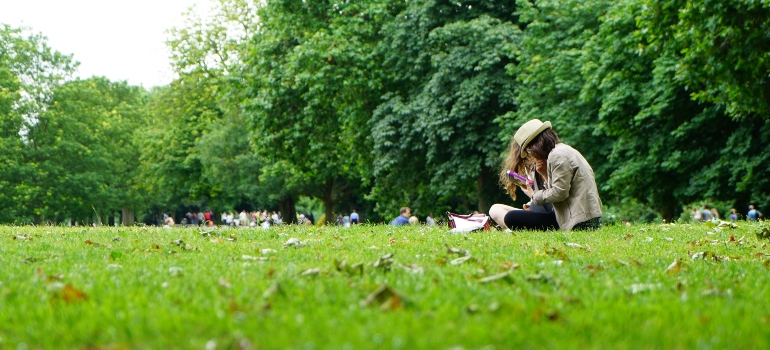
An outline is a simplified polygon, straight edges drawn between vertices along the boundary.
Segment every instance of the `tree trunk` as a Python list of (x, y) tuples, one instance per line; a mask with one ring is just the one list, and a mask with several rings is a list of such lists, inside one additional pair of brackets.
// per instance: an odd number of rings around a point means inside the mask
[(134, 211), (123, 207), (122, 212), (122, 217), (121, 224), (124, 226), (133, 226), (135, 223), (135, 216)]
[(480, 174), (478, 175), (476, 184), (477, 186), (478, 209), (479, 213), (487, 213), (490, 206), (487, 202), (485, 187), (487, 181), (487, 177), (489, 172), (486, 167), (482, 166)]
[(297, 216), (295, 204), (292, 195), (287, 195), (279, 201), (278, 205), (282, 216), (283, 223), (290, 224), (297, 224)]
[(334, 204), (332, 200), (327, 198), (322, 199), (324, 206), (326, 221), (326, 225), (336, 224), (337, 217), (334, 213), (333, 208), (334, 210)]

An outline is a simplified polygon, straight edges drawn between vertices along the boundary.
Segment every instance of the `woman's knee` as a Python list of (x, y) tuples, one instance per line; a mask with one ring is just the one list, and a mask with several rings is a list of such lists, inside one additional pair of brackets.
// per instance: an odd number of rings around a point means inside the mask
[(491, 206), (489, 211), (489, 215), (497, 224), (501, 226), (505, 226), (504, 221), (505, 216), (509, 211), (513, 209), (509, 206), (500, 204), (495, 204)]

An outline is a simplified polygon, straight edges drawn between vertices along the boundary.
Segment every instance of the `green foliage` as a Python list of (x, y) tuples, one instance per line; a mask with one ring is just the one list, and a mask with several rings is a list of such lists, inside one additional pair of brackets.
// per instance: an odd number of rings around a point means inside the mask
[[(509, 132), (526, 120), (535, 117), (552, 120), (564, 140), (583, 152), (594, 166), (603, 198), (611, 201), (632, 199), (655, 210), (667, 221), (679, 216), (681, 204), (707, 198), (723, 201), (737, 200), (742, 203), (765, 198), (767, 179), (754, 176), (764, 165), (766, 142), (761, 131), (767, 128), (765, 121), (752, 118), (736, 121), (724, 112), (731, 107), (722, 101), (716, 104), (700, 102), (683, 81), (680, 68), (686, 64), (674, 48), (681, 44), (677, 36), (657, 34), (637, 20), (650, 14), (642, 2), (634, 1), (609, 2), (589, 1), (585, 2), (522, 2), (519, 13), (526, 26), (521, 65), (512, 71), (523, 84), (518, 93), (519, 109), (514, 116), (521, 121), (513, 124)], [(677, 14), (669, 9), (654, 13)], [(667, 27), (661, 25), (660, 30), (667, 33)], [(742, 84), (752, 84), (747, 79)]]
[(727, 114), (740, 120), (757, 116), (766, 116), (770, 111), (770, 40), (766, 32), (770, 24), (770, 5), (765, 1), (741, 0), (728, 2), (705, 0), (644, 0), (645, 10), (639, 14), (639, 24), (649, 45), (642, 47), (646, 51), (653, 51), (656, 56), (663, 53), (675, 56), (677, 62), (676, 77), (687, 85), (691, 92), (693, 99), (722, 106), (726, 109)]
[(527, 348), (767, 348), (770, 344), (765, 305), (770, 289), (759, 287), (769, 284), (767, 241), (754, 235), (763, 225), (739, 222), (736, 229), (726, 225), (617, 225), (590, 232), (479, 232), (462, 235), (446, 235), (447, 227), (360, 225), (351, 228), (279, 226), (265, 230), (219, 228), (215, 230), (142, 228), (0, 227), (0, 253), (5, 267), (0, 270), (0, 346), (7, 348), (184, 348), (225, 347), (283, 349), (304, 347), (437, 349), (521, 346)]
[(379, 96), (379, 70), (375, 69), (371, 52), (379, 38), (378, 29), (386, 15), (386, 5), (372, 3), (367, 6), (353, 3), (297, 2), (278, 1), (267, 3), (260, 11), (260, 29), (250, 42), (244, 70), (249, 88), (245, 108), (254, 130), (253, 138), (259, 153), (264, 155), (266, 159), (260, 181), (273, 184), (271, 191), (281, 196), (309, 195), (323, 200), (326, 216), (331, 217), (336, 204), (357, 192), (363, 179), (369, 177), (370, 171), (366, 164), (368, 157), (364, 151), (368, 146), (365, 124)]
[(25, 155), (27, 161), (34, 167), (34, 171), (23, 181), (29, 200), (25, 205), (37, 216), (62, 219), (67, 217), (82, 220), (92, 217), (95, 211), (97, 216), (109, 215), (123, 208), (134, 208), (142, 205), (143, 199), (138, 188), (139, 151), (133, 142), (135, 131), (148, 123), (144, 107), (146, 92), (140, 87), (130, 87), (125, 82), (113, 83), (104, 78), (92, 78), (87, 80), (76, 80), (55, 88), (53, 92), (53, 102), (37, 119), (26, 134)]
[(322, 203), (327, 218), (355, 208), (373, 222), (393, 215), (404, 205), (421, 217), (430, 212), (487, 210), (493, 202), (511, 202), (497, 184), (496, 175), (505, 145), (517, 128), (532, 117), (551, 121), (562, 140), (578, 149), (593, 166), (609, 220), (671, 220), (684, 215), (683, 205), (705, 201), (744, 208), (750, 203), (770, 208), (770, 104), (770, 38), (770, 7), (763, 1), (667, 0), (540, 0), (447, 2), (443, 0), (338, 2), (215, 0), (209, 17), (190, 9), (184, 25), (170, 30), (168, 42), (177, 79), (147, 95), (139, 89), (98, 78), (67, 82), (78, 63), (48, 47), (43, 36), (3, 25), (0, 30), (0, 197), (0, 222), (32, 222), (76, 216), (82, 220), (119, 209), (162, 210), (257, 208), (278, 208), (293, 220), (296, 200), (311, 197)]
[(495, 178), (502, 145), (497, 138), (498, 126), (494, 119), (513, 109), (514, 80), (506, 75), (506, 67), (514, 61), (520, 35), (511, 7), (500, 6), (484, 1), (466, 4), (429, 1), (408, 3), (406, 8), (382, 29), (388, 34), (378, 47), (383, 56), (388, 89), (370, 122), (374, 144), (374, 174), (376, 181), (370, 198), (378, 203), (377, 212), (390, 215), (406, 204), (423, 213), (444, 211), (451, 208), (486, 211), (496, 199), (503, 199)]

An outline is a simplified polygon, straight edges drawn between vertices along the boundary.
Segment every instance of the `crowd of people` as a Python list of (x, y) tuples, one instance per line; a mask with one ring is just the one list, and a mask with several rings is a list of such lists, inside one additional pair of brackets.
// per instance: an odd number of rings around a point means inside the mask
[[(693, 208), (691, 215), (693, 222), (705, 222), (713, 220), (722, 220), (718, 210), (707, 205), (703, 205), (701, 208)], [(758, 222), (764, 215), (753, 206), (755, 205), (749, 205), (747, 215), (746, 213), (745, 219), (752, 222)], [(731, 208), (727, 217), (728, 220), (733, 221), (737, 221), (741, 218), (735, 208)]]
[[(248, 212), (243, 209), (240, 213), (231, 211), (221, 213), (219, 225), (238, 227), (253, 227), (260, 226), (267, 228), (272, 225), (282, 224), (283, 220), (280, 212), (263, 210)], [(215, 217), (212, 211), (208, 210), (199, 212), (187, 212), (181, 221), (180, 225), (211, 226), (215, 224)], [(172, 227), (176, 225), (174, 218), (164, 213), (163, 216), (163, 227)]]

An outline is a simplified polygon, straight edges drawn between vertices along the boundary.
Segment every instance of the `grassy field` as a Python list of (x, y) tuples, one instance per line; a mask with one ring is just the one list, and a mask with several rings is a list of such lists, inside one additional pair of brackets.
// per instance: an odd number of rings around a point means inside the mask
[(608, 226), (594, 232), (479, 232), (462, 235), (447, 234), (447, 228), (370, 226), (364, 224), (353, 228), (284, 226), (267, 230), (222, 228), (205, 233), (196, 229), (124, 228), (0, 227), (0, 348), (58, 349), (62, 348), (145, 349), (177, 348), (332, 349), (398, 348), (403, 349), (606, 348), (758, 349), (770, 347), (770, 246), (755, 234), (760, 226), (741, 222), (736, 229), (705, 224)]

